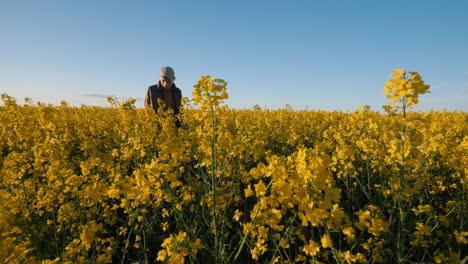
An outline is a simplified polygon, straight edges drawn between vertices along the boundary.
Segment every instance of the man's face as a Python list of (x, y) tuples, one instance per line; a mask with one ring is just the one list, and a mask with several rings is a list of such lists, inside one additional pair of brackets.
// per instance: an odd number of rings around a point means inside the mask
[(175, 77), (171, 78), (162, 77), (161, 76), (160, 81), (162, 85), (165, 89), (169, 89), (172, 85), (175, 79)]

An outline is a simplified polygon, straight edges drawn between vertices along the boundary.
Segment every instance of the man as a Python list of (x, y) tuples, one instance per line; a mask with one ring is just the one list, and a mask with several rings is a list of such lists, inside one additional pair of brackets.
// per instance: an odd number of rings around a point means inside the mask
[[(166, 107), (172, 109), (174, 112), (174, 114), (179, 114), (180, 110), (182, 95), (181, 90), (175, 86), (174, 81), (176, 79), (173, 68), (166, 66), (161, 68), (160, 73), (160, 79), (158, 84), (150, 86), (147, 91), (144, 103), (145, 107), (152, 107), (157, 113), (159, 106), (158, 99), (160, 99), (165, 103)], [(179, 123), (177, 120), (177, 124), (179, 127)]]

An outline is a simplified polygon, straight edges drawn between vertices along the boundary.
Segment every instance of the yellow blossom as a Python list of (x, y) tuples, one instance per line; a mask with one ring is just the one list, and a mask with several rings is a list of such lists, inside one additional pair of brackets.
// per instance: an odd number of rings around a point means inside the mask
[(322, 236), (321, 240), (321, 244), (323, 248), (331, 248), (333, 247), (333, 243), (329, 235), (325, 235), (323, 236)]

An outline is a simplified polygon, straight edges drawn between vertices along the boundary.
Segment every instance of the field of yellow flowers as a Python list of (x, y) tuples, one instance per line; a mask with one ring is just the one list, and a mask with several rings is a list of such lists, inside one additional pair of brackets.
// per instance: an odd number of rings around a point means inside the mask
[[(14, 98), (4, 94), (0, 115), (0, 263), (323, 263), (459, 263), (468, 256), (468, 177), (468, 114), (464, 112), (407, 112), (403, 115), (389, 109), (388, 114), (382, 114), (365, 106), (354, 112), (331, 112), (284, 109), (272, 110), (257, 108), (234, 111), (222, 103), (227, 96), (225, 81), (204, 76), (195, 86), (192, 103), (188, 102), (181, 116), (182, 128), (175, 127), (172, 114), (134, 108), (132, 102), (111, 101), (115, 107), (70, 107), (65, 102), (59, 106), (30, 102), (19, 106)], [(403, 93), (403, 104), (413, 97)], [(390, 82), (386, 92), (395, 95)]]

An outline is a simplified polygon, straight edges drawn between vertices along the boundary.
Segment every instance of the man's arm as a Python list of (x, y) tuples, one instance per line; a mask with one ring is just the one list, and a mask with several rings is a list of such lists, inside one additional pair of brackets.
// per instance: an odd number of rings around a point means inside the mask
[(150, 107), (152, 107), (151, 98), (151, 91), (150, 86), (147, 91), (146, 96), (144, 102), (144, 106), (145, 108)]
[(177, 97), (177, 99), (179, 103), (178, 107), (180, 107), (182, 99), (182, 93), (180, 89), (178, 87), (176, 91)]

